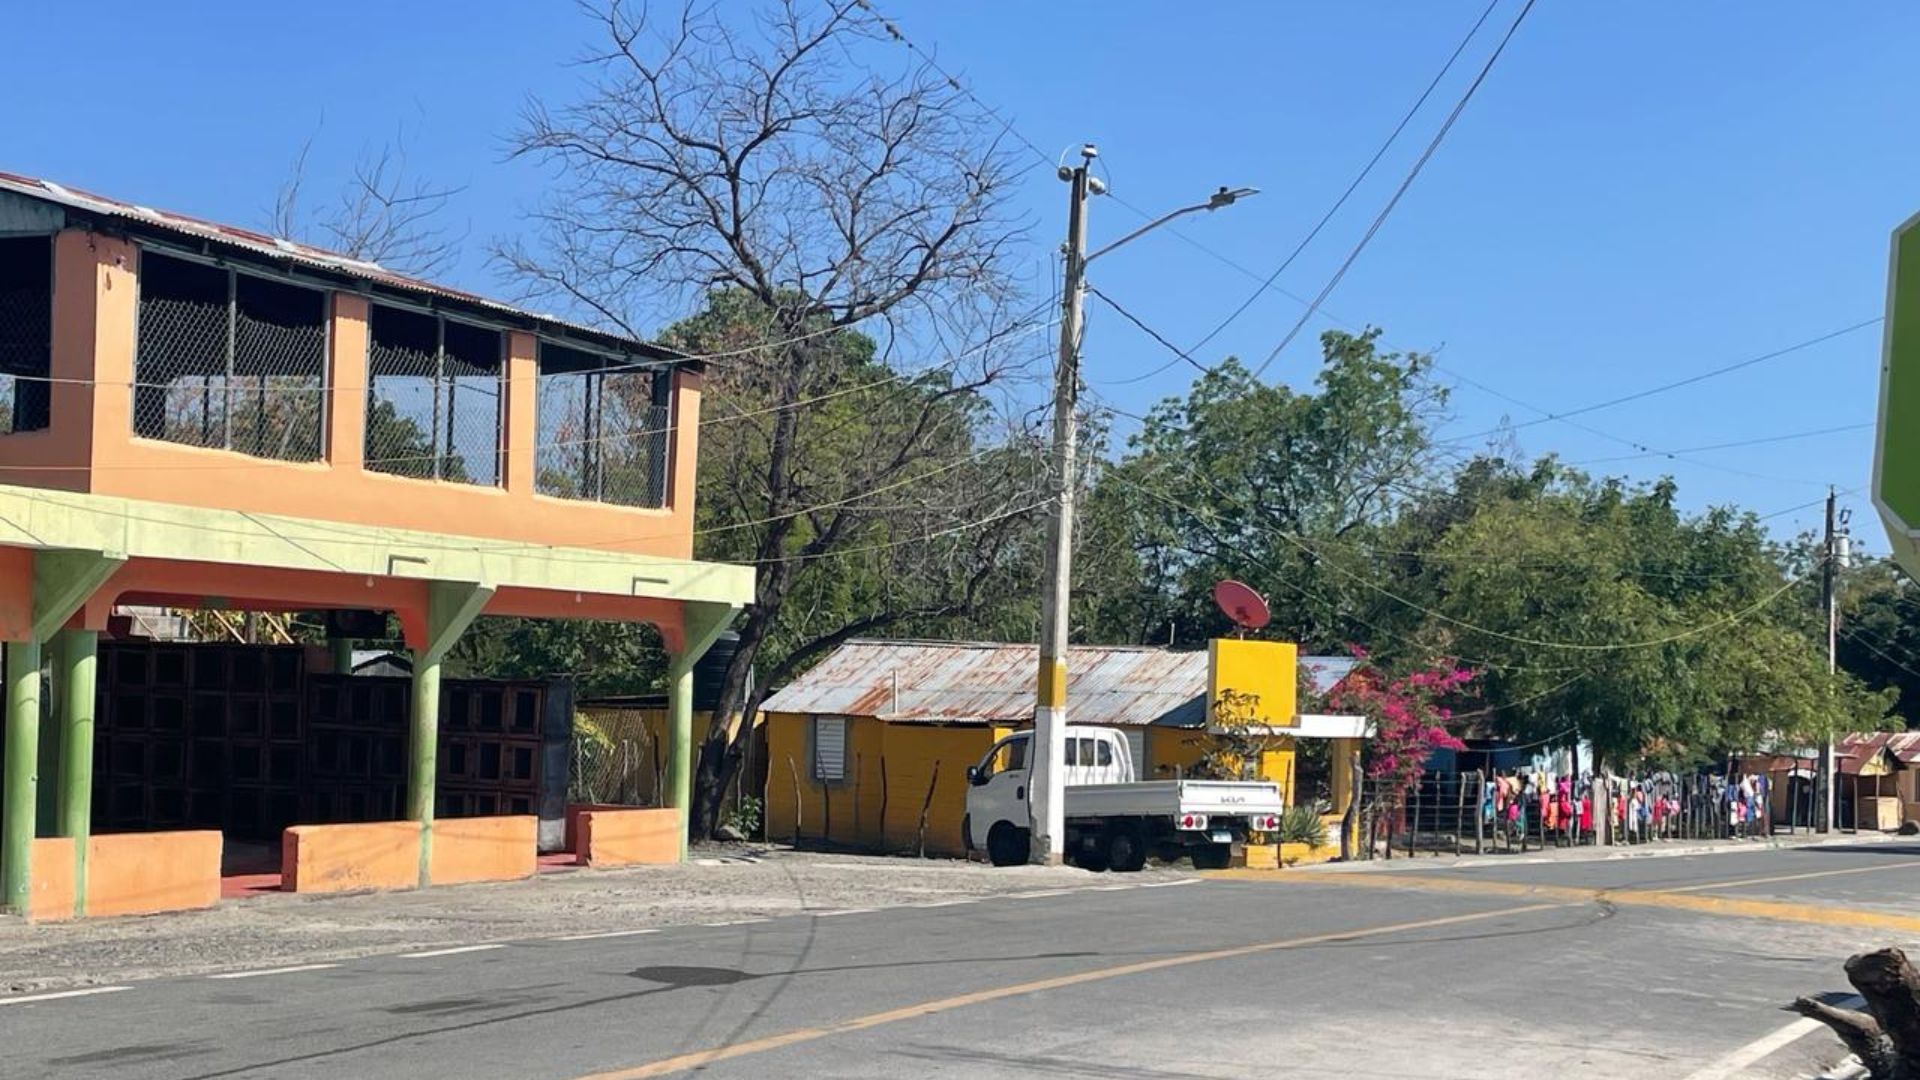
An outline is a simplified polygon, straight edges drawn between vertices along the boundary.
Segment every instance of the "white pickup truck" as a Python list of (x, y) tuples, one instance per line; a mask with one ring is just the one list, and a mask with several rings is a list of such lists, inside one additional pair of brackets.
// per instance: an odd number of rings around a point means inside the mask
[[(1284, 809), (1281, 792), (1275, 783), (1202, 780), (1139, 781), (1127, 740), (1119, 729), (1071, 724), (1066, 728), (1065, 857), (1089, 870), (1138, 871), (1150, 855), (1169, 860), (1188, 855), (1197, 869), (1221, 869), (1230, 863), (1234, 845), (1244, 843), (1249, 832), (1274, 830)], [(999, 740), (967, 774), (969, 786), (962, 838), (969, 852), (984, 852), (996, 867), (1027, 862), (1031, 819), (1029, 803), (1030, 731), (1021, 731)]]

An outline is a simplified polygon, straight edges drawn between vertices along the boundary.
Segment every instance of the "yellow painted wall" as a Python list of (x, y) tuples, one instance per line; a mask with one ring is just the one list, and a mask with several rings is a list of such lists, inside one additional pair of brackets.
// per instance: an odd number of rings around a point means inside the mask
[[(1201, 729), (1158, 726), (1147, 728), (1147, 743), (1151, 775), (1144, 779), (1170, 779), (1187, 772), (1204, 756), (1208, 747), (1208, 735)], [(1257, 774), (1260, 779), (1273, 781), (1281, 785), (1283, 798), (1291, 806), (1295, 780), (1295, 751), (1289, 738), (1263, 753)]]
[(879, 851), (918, 851), (920, 813), (932, 786), (925, 841), (927, 854), (961, 855), (964, 851), (960, 828), (965, 809), (967, 766), (975, 764), (1004, 729), (883, 723), (870, 717), (849, 719), (846, 780), (828, 785), (811, 779), (811, 716), (796, 714), (771, 714), (767, 720), (766, 820), (768, 838), (777, 841), (800, 839)]
[(1296, 643), (1237, 639), (1214, 639), (1209, 642), (1209, 688), (1207, 700), (1208, 722), (1213, 723), (1214, 706), (1225, 692), (1230, 690), (1254, 697), (1255, 720), (1277, 726), (1293, 726), (1297, 712), (1297, 648)]

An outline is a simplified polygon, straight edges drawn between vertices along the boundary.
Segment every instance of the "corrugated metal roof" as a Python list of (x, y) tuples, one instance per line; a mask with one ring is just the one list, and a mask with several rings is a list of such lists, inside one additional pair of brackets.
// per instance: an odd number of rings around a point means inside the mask
[[(1032, 720), (1039, 649), (1033, 644), (964, 643), (903, 640), (853, 640), (770, 697), (761, 707), (765, 712), (873, 716), (895, 722), (1015, 724)], [(1073, 646), (1068, 653), (1070, 721), (1098, 725), (1160, 725), (1198, 727), (1204, 723), (1209, 658), (1205, 652), (1129, 646)], [(1316, 679), (1344, 677), (1354, 661), (1340, 658), (1301, 658)]]
[(528, 311), (470, 293), (387, 270), (376, 263), (254, 231), (120, 201), (44, 179), (0, 172), (0, 190), (97, 217), (113, 218), (153, 230), (209, 242), (275, 262), (340, 275), (398, 291), (437, 298), (500, 315), (512, 317), (658, 359), (669, 360), (678, 356), (670, 350), (551, 315)]
[(1842, 769), (1847, 772), (1857, 771), (1858, 763), (1868, 760), (1881, 748), (1886, 748), (1902, 765), (1912, 765), (1920, 761), (1920, 732), (1872, 732), (1841, 735), (1835, 739), (1836, 755), (1853, 762), (1851, 769), (1843, 760)]

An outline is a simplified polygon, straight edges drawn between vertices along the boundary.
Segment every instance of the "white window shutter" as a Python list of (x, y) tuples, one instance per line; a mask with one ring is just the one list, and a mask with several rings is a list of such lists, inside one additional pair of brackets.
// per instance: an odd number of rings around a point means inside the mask
[(837, 782), (845, 780), (847, 718), (838, 716), (815, 716), (813, 720), (814, 747), (813, 778), (820, 781)]

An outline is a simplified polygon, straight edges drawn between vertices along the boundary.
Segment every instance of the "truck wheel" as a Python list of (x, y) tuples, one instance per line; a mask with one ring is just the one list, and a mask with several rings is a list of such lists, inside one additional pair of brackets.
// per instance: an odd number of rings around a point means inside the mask
[(1076, 845), (1073, 863), (1080, 868), (1095, 873), (1107, 871), (1111, 865), (1106, 837), (1097, 837), (1091, 846), (1084, 844)]
[(987, 849), (990, 862), (997, 867), (1020, 865), (1029, 861), (1029, 841), (1025, 832), (1003, 821), (994, 825), (987, 838)]
[(1225, 869), (1230, 866), (1232, 855), (1231, 845), (1215, 843), (1193, 847), (1190, 852), (1192, 864), (1196, 870), (1216, 870)]
[(1140, 834), (1134, 829), (1122, 827), (1111, 831), (1106, 840), (1106, 854), (1109, 867), (1116, 872), (1137, 872), (1143, 868), (1147, 859), (1147, 848)]

